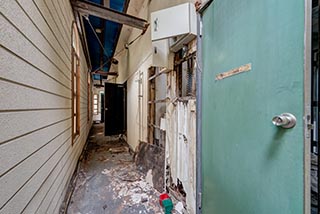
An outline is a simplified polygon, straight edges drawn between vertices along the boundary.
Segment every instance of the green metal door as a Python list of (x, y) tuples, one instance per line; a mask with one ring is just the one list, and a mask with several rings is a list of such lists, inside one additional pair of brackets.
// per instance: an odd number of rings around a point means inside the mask
[[(202, 210), (204, 214), (303, 214), (304, 186), (303, 173), (304, 154), (303, 137), (303, 113), (304, 105), (303, 101), (304, 53), (304, 0), (215, 0), (203, 14), (203, 72), (202, 133), (202, 167), (203, 187)], [(296, 116), (297, 122), (295, 128), (287, 129), (276, 127), (271, 121), (272, 117), (288, 112)]]

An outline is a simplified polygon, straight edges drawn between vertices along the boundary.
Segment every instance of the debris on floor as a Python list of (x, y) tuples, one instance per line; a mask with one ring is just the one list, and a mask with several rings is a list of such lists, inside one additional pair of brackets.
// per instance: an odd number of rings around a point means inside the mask
[(125, 166), (121, 165), (117, 167), (112, 168), (111, 170), (105, 169), (101, 172), (106, 175), (113, 178), (109, 186), (109, 187), (113, 193), (113, 199), (115, 200), (119, 199), (123, 200), (123, 205), (126, 206), (132, 207), (135, 205), (144, 205), (146, 213), (161, 213), (161, 210), (158, 204), (158, 192), (151, 187), (145, 180), (145, 176), (138, 172), (134, 164), (126, 164)]
[(182, 202), (178, 202), (175, 206), (175, 211), (176, 209), (177, 213), (182, 214), (184, 209), (184, 206)]
[(103, 124), (94, 124), (89, 141), (80, 163), (77, 178), (73, 192), (68, 204), (67, 213), (82, 214), (137, 214), (159, 214), (164, 213), (159, 203), (159, 197), (160, 193), (149, 184), (146, 180), (146, 175), (138, 170), (128, 146), (121, 136), (112, 136), (106, 137), (95, 133), (100, 133), (103, 128)]
[(129, 150), (129, 148), (124, 146), (123, 147), (111, 148), (108, 150), (112, 153), (119, 153), (128, 152)]

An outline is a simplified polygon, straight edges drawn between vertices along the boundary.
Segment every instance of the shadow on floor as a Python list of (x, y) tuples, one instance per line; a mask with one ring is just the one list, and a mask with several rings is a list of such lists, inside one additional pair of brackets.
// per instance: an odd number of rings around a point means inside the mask
[(159, 193), (148, 184), (145, 179), (145, 175), (138, 171), (136, 166), (133, 161), (133, 156), (129, 153), (129, 148), (125, 141), (119, 136), (111, 136), (105, 137), (103, 131), (103, 124), (95, 124), (92, 129), (87, 147), (80, 162), (77, 179), (75, 183), (75, 187), (67, 209), (67, 214), (154, 214), (163, 213), (158, 201)]

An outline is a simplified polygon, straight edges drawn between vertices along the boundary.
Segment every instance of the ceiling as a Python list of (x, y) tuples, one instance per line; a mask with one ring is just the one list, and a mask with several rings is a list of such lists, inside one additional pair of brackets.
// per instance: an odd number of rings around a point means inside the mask
[[(90, 62), (91, 60), (92, 71), (97, 71), (108, 72), (110, 68), (110, 62), (114, 54), (117, 45), (121, 30), (122, 24), (117, 23), (112, 21), (106, 20), (93, 16), (89, 15), (88, 20), (83, 16), (83, 21), (84, 25), (86, 38), (89, 52)], [(89, 0), (90, 2), (102, 5), (103, 6), (105, 2), (109, 2), (111, 9), (123, 12), (127, 12), (128, 5), (130, 0)], [(99, 80), (107, 77), (105, 76), (94, 74), (94, 79)]]

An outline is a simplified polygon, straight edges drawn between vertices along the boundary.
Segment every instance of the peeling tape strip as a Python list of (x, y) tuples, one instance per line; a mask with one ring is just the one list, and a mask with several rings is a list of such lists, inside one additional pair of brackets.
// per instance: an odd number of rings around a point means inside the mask
[(234, 69), (228, 71), (223, 73), (221, 73), (217, 75), (216, 76), (215, 80), (221, 80), (229, 77), (243, 72), (247, 72), (251, 70), (251, 63), (244, 65)]

